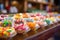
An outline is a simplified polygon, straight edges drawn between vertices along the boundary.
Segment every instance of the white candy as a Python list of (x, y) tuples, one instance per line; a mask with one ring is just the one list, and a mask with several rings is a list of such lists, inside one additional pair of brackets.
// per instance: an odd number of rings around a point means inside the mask
[(35, 27), (36, 29), (36, 30), (40, 28), (40, 27), (37, 23)]
[(27, 26), (25, 26), (25, 31), (26, 33), (30, 31), (31, 29)]
[(46, 26), (48, 25), (45, 21), (43, 25)]

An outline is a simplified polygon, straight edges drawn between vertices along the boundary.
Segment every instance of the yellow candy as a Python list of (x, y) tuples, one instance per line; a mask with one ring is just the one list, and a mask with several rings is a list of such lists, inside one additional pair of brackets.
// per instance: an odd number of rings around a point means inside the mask
[(0, 27), (0, 34), (2, 31), (2, 27)]
[(38, 20), (38, 18), (36, 17), (34, 17), (34, 20)]
[(3, 32), (4, 36), (9, 36), (8, 32), (5, 31)]
[(51, 18), (52, 21), (54, 21), (54, 18)]
[(2, 27), (0, 27), (0, 37), (2, 37)]
[(15, 16), (15, 18), (21, 18), (19, 16)]
[(10, 27), (5, 28), (8, 29), (10, 29)]
[(10, 28), (13, 30), (14, 30), (14, 28)]
[(56, 20), (52, 17), (50, 18), (48, 19), (52, 21)]
[(18, 14), (14, 15), (15, 20), (16, 19), (19, 19), (20, 18), (20, 14)]

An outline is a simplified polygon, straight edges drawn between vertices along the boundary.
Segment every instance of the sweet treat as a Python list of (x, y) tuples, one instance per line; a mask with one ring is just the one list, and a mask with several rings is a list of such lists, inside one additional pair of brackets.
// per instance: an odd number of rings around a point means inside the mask
[(24, 24), (22, 23), (18, 24), (20, 25), (15, 25), (14, 27), (17, 32), (20, 33), (24, 33), (25, 31)]
[(51, 21), (52, 20), (46, 19), (45, 18), (45, 22), (49, 25), (52, 24)]
[(36, 29), (36, 23), (32, 22), (27, 22), (27, 24), (31, 30), (35, 31)]
[(24, 21), (28, 22), (32, 22), (35, 21), (31, 18), (24, 18)]
[(0, 39), (1, 37), (5, 38), (10, 37), (14, 37), (10, 35), (14, 35), (15, 37), (16, 33), (13, 27), (11, 28), (6, 28), (8, 27), (4, 28), (6, 27), (0, 27)]
[(25, 29), (25, 33), (29, 32), (31, 30), (27, 24), (25, 22), (25, 27), (24, 25)]
[(20, 14), (15, 14), (14, 17), (16, 19), (20, 19)]
[(22, 16), (24, 18), (28, 18), (29, 17), (27, 13), (23, 13)]
[(36, 21), (40, 19), (38, 17), (34, 17), (32, 18)]
[(15, 20), (16, 25), (17, 24), (20, 24), (21, 20), (20, 22), (20, 19), (19, 19)]
[[(7, 15), (3, 15), (4, 14), (0, 15), (0, 37), (12, 37), (16, 35), (16, 32), (18, 33), (22, 33), (23, 34), (26, 33), (32, 30), (32, 31), (35, 31), (40, 28), (40, 27), (44, 29), (45, 27), (48, 26), (54, 23), (54, 24), (60, 21), (60, 15), (54, 15), (52, 12), (51, 14), (49, 13), (49, 14), (45, 14), (43, 13), (43, 14), (36, 13), (36, 14), (28, 14), (28, 13), (24, 13), (22, 14), (22, 13), (17, 13), (17, 14), (8, 14), (8, 16)], [(15, 31), (17, 31), (15, 32)], [(14, 27), (14, 28), (13, 28)]]
[(29, 15), (32, 17), (36, 17), (37, 16), (33, 14)]
[(36, 16), (40, 16), (42, 15), (38, 13), (37, 15), (36, 13)]
[(12, 27), (12, 22), (9, 20), (4, 20), (2, 24), (3, 27), (8, 27), (6, 26)]
[(60, 16), (58, 16), (56, 17), (57, 21), (60, 21)]

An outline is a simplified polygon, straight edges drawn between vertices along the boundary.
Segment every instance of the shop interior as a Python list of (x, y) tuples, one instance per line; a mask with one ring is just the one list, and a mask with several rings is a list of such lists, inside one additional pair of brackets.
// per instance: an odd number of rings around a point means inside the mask
[(60, 40), (60, 0), (0, 0), (0, 40)]

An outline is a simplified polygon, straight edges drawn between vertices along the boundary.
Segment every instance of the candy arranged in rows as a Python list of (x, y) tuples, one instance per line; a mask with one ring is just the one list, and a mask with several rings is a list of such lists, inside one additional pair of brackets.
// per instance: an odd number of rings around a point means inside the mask
[[(32, 30), (32, 31), (35, 31), (41, 27), (43, 27), (43, 28), (49, 25), (56, 23), (60, 21), (60, 16), (54, 16), (54, 14), (46, 14), (46, 15), (41, 15), (41, 14), (28, 14), (28, 13), (24, 13), (24, 14), (15, 14), (13, 18), (14, 18), (14, 26), (16, 30), (18, 33), (23, 33), (26, 32), (26, 31), (28, 32)], [(28, 31), (27, 31), (28, 30)]]
[[(43, 15), (39, 13), (35, 14), (22, 13), (18, 14), (14, 14), (8, 15), (3, 15), (3, 17), (0, 17), (4, 19), (2, 21), (1, 19), (0, 26), (1, 27), (13, 27), (16, 31), (18, 33), (26, 33), (32, 30), (33, 31), (35, 31), (42, 27), (43, 28), (44, 28), (49, 25), (56, 23), (60, 21), (60, 16), (54, 16), (54, 14), (49, 14)], [(0, 16), (1, 16), (1, 15), (0, 14)]]

